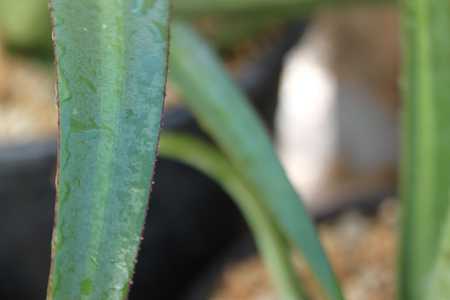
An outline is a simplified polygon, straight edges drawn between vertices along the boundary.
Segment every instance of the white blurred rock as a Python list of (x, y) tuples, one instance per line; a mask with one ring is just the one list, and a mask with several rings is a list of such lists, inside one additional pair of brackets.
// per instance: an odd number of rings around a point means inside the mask
[[(383, 178), (385, 170), (395, 168), (397, 163), (397, 132), (398, 122), (396, 114), (389, 112), (364, 79), (352, 78), (338, 79), (332, 63), (334, 49), (325, 32), (318, 26), (312, 26), (300, 43), (287, 57), (282, 75), (276, 121), (277, 145), (280, 157), (291, 180), (309, 208), (313, 210), (331, 199), (347, 196), (352, 193), (341, 189), (354, 189), (348, 186), (348, 182), (354, 182), (356, 187), (373, 186), (377, 189), (385, 183)], [(378, 181), (375, 185), (370, 181)], [(386, 178), (386, 182), (393, 181)]]

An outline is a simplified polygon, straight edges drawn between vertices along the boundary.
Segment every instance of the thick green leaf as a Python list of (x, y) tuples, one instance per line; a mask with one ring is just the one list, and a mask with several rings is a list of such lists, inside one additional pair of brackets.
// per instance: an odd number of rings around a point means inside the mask
[(278, 289), (279, 294), (281, 299), (290, 300), (299, 300), (303, 299), (303, 294), (300, 288), (299, 279), (294, 270), (290, 255), (290, 248), (282, 235), (276, 223), (269, 212), (248, 189), (244, 184), (236, 170), (219, 151), (212, 146), (195, 138), (184, 135), (166, 133), (161, 136), (160, 151), (160, 155), (186, 163), (203, 172), (211, 178), (217, 181), (222, 187), (236, 202), (240, 208), (252, 231), (259, 249)]
[(447, 233), (442, 229), (447, 217), (449, 204), (450, 172), (450, 83), (450, 41), (448, 32), (450, 27), (450, 2), (446, 0), (404, 0), (402, 8), (403, 12), (403, 26), (405, 38), (404, 48), (405, 52), (405, 99), (402, 184), (401, 188), (403, 209), (402, 213), (403, 231), (400, 261), (400, 282), (399, 291), (400, 299), (408, 300), (423, 299), (435, 299), (426, 297), (425, 291), (431, 284), (431, 275), (439, 245)]
[(146, 211), (159, 131), (166, 75), (166, 62), (168, 43), (168, 25), (169, 5), (167, 0), (76, 0), (52, 0), (57, 64), (60, 126), (59, 146), (59, 166), (56, 213), (56, 225), (53, 238), (53, 259), (47, 299), (76, 300), (83, 299), (106, 300), (126, 298), (133, 270)]
[(316, 234), (315, 229), (299, 198), (288, 180), (273, 149), (272, 144), (261, 122), (242, 93), (236, 88), (217, 58), (210, 50), (202, 39), (186, 25), (177, 24), (173, 26), (170, 62), (170, 75), (173, 82), (182, 92), (187, 103), (195, 114), (201, 124), (212, 136), (240, 173), (253, 194), (266, 205), (279, 223), (283, 232), (299, 247), (331, 299), (342, 299), (339, 288)]

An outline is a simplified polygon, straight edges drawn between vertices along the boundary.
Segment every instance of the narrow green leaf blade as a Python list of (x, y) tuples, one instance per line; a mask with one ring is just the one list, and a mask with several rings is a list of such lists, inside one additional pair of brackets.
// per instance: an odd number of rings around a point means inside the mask
[(195, 32), (185, 25), (178, 23), (173, 26), (170, 62), (170, 73), (171, 79), (184, 95), (187, 103), (197, 117), (202, 126), (208, 131), (231, 161), (255, 194), (269, 209), (281, 226), (283, 231), (301, 250), (331, 299), (342, 299), (340, 290), (316, 234), (315, 229), (298, 196), (289, 182), (283, 169), (273, 149), (272, 144), (260, 120), (243, 95), (234, 85), (216, 56), (210, 50), (202, 39)]
[(234, 200), (240, 208), (252, 231), (262, 257), (271, 275), (279, 294), (280, 298), (286, 300), (300, 300), (305, 298), (300, 286), (299, 279), (294, 269), (292, 261), (290, 248), (285, 238), (280, 232), (277, 222), (275, 222), (265, 206), (259, 201), (245, 185), (240, 176), (222, 153), (214, 147), (200, 140), (190, 136), (179, 134), (169, 133), (165, 133), (161, 136), (160, 149), (160, 155), (168, 158), (177, 160), (188, 164), (202, 172), (219, 183), (222, 187)]
[(132, 275), (146, 210), (159, 132), (165, 84), (168, 41), (168, 25), (169, 5), (167, 0), (115, 0), (52, 0), (57, 65), (60, 127), (59, 168), (57, 192), (56, 223), (53, 239), (53, 259), (47, 299), (75, 300), (84, 299), (106, 300), (126, 298)]
[(431, 275), (440, 243), (445, 233), (443, 226), (447, 218), (449, 203), (450, 173), (450, 101), (450, 41), (448, 32), (450, 27), (450, 2), (446, 0), (403, 0), (402, 4), (405, 62), (405, 81), (403, 161), (401, 190), (402, 204), (402, 236), (400, 256), (399, 298), (404, 300), (427, 299), (425, 292), (430, 285), (433, 277)]

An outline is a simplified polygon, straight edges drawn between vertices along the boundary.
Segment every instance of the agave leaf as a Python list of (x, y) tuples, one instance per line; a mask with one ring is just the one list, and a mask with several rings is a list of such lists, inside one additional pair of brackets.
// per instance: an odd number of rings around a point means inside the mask
[(52, 0), (52, 9), (57, 66), (60, 128), (59, 143), (59, 167), (57, 182), (56, 226), (54, 230), (52, 249), (53, 259), (47, 299), (75, 300), (84, 299), (106, 300), (126, 298), (132, 276), (146, 211), (158, 139), (166, 76), (169, 4), (167, 0), (76, 0)]
[(284, 234), (289, 237), (301, 251), (324, 288), (330, 299), (342, 299), (339, 288), (317, 236), (315, 229), (298, 196), (289, 182), (283, 169), (275, 153), (271, 142), (261, 122), (245, 97), (235, 86), (220, 63), (218, 59), (201, 38), (188, 26), (177, 22), (173, 27), (170, 62), (170, 76), (173, 83), (183, 94), (188, 105), (206, 131), (210, 133), (217, 143), (233, 164), (257, 199), (261, 200), (275, 218)]
[(165, 133), (161, 136), (160, 151), (160, 155), (186, 163), (204, 173), (219, 183), (222, 187), (234, 200), (240, 208), (252, 231), (261, 254), (272, 276), (279, 293), (281, 299), (291, 300), (300, 300), (305, 298), (300, 287), (299, 279), (294, 270), (290, 255), (290, 247), (270, 214), (265, 207), (251, 192), (245, 185), (236, 171), (223, 154), (218, 151), (215, 147), (198, 139), (186, 135), (169, 133)]
[(404, 92), (405, 96), (403, 158), (401, 191), (403, 208), (402, 215), (403, 236), (401, 241), (399, 291), (400, 299), (436, 299), (426, 297), (426, 290), (431, 284), (430, 279), (437, 279), (431, 275), (440, 244), (448, 233), (443, 228), (449, 211), (450, 149), (449, 135), (450, 131), (450, 104), (449, 100), (450, 90), (450, 40), (447, 35), (450, 24), (450, 2), (446, 0), (404, 0), (402, 8), (403, 14), (403, 22), (405, 62), (405, 83)]

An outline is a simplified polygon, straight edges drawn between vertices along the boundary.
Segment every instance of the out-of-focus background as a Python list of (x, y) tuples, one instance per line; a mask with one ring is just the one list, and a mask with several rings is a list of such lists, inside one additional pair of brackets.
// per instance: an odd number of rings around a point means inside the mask
[[(233, 77), (247, 94), (264, 121), (289, 176), (318, 225), (321, 237), (348, 299), (394, 299), (396, 233), (397, 229), (395, 193), (398, 149), (400, 48), (398, 13), (394, 7), (379, 6), (319, 10), (307, 18), (254, 19), (240, 16), (206, 17), (196, 20), (195, 24), (222, 56)], [(57, 112), (54, 83), (55, 77), (51, 46), (51, 33), (46, 0), (0, 0), (0, 299), (44, 299), (48, 271), (54, 195), (53, 186), (56, 154)], [(243, 220), (230, 198), (211, 180), (186, 166), (161, 159), (158, 164), (145, 234), (130, 299), (278, 299)], [(163, 124), (165, 128), (203, 135), (193, 117), (183, 106), (183, 96), (173, 90), (169, 82)], [(312, 284), (302, 261), (298, 258), (298, 269), (306, 282)]]

